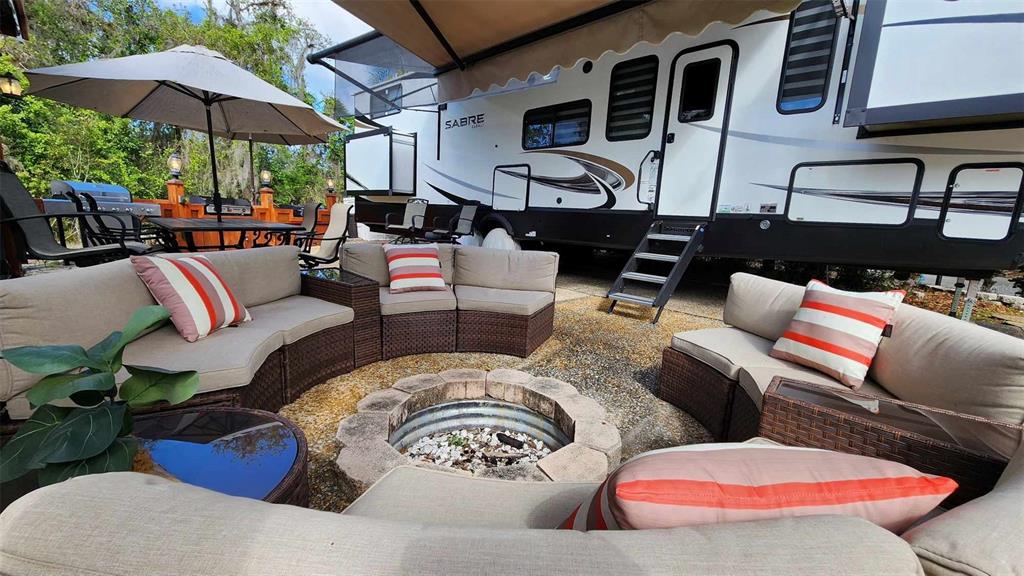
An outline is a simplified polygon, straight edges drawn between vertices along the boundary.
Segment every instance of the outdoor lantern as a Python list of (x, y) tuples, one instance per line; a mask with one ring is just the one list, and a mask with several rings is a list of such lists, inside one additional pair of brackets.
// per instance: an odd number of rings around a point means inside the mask
[(327, 177), (326, 180), (326, 185), (328, 193), (334, 194), (335, 190), (335, 182), (333, 178), (334, 177)]
[(4, 96), (15, 98), (20, 98), (22, 95), (22, 86), (19, 80), (11, 73), (8, 72), (0, 76), (0, 93)]
[(182, 159), (178, 153), (174, 152), (168, 157), (167, 164), (171, 177), (175, 179), (180, 178), (182, 167)]
[(261, 186), (265, 187), (269, 187), (271, 183), (272, 175), (271, 170), (264, 168), (259, 173), (260, 178)]

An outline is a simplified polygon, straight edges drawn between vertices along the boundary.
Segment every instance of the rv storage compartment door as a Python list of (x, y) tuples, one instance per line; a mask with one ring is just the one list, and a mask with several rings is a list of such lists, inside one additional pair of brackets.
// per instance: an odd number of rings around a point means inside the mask
[(1024, 16), (1024, 1), (967, 2), (872, 0), (866, 4), (844, 125), (862, 127), (871, 132), (883, 132), (887, 130), (1004, 122), (1024, 119)]
[(410, 195), (415, 193), (415, 176), (416, 138), (415, 134), (402, 134), (385, 128), (349, 135), (345, 141), (345, 171), (347, 183), (346, 191), (350, 194), (365, 195)]

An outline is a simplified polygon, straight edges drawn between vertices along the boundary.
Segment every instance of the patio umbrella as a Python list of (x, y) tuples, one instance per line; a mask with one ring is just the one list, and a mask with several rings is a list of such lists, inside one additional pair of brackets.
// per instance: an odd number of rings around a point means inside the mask
[(188, 129), (204, 131), (208, 134), (214, 187), (214, 204), (220, 221), (221, 205), (213, 136), (223, 134), (233, 138), (274, 141), (302, 143), (306, 139), (340, 130), (341, 126), (303, 102), (234, 64), (219, 53), (200, 46), (183, 45), (163, 52), (86, 62), (31, 70), (26, 73), (31, 83), (29, 94), (117, 116), (168, 124)]

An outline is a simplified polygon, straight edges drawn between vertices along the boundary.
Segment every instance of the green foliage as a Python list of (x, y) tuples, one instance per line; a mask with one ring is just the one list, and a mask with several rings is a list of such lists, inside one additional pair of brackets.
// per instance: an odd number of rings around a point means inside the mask
[[(25, 394), (36, 411), (0, 451), (0, 483), (14, 479), (32, 470), (39, 470), (39, 482), (44, 485), (83, 474), (130, 470), (137, 443), (130, 437), (132, 421), (131, 409), (161, 401), (177, 404), (191, 398), (198, 389), (198, 375), (195, 371), (171, 372), (141, 367), (125, 366), (131, 375), (121, 387), (119, 400), (114, 374), (122, 368), (122, 352), (128, 344), (165, 323), (170, 315), (162, 306), (148, 306), (136, 310), (122, 330), (111, 334), (87, 350), (80, 346), (71, 345), (20, 347), (2, 350), (0, 356), (18, 368), (31, 373), (46, 375)], [(71, 409), (48, 404), (66, 398), (81, 407)]]
[[(202, 22), (194, 22), (183, 12), (160, 7), (155, 0), (34, 0), (25, 4), (33, 30), (29, 41), (0, 40), (0, 73), (14, 71), (28, 87), (18, 70), (165, 50), (181, 44), (201, 44), (217, 51), (272, 84), (312, 104), (318, 99), (306, 91), (302, 75), (306, 54), (327, 42), (305, 21), (293, 15), (282, 1), (230, 3), (228, 15), (209, 14)], [(172, 151), (180, 151), (185, 161), (182, 175), (188, 194), (209, 195), (213, 190), (206, 136), (169, 126), (108, 116), (29, 96), (14, 102), (0, 101), (0, 147), (24, 184), (36, 196), (47, 194), (51, 180), (62, 179), (118, 183), (140, 198), (165, 197), (166, 159)], [(322, 195), (328, 173), (341, 183), (342, 149), (340, 137), (324, 145), (293, 148), (255, 143), (257, 162), (254, 172), (265, 166), (273, 171), (277, 203), (299, 203)], [(217, 158), (221, 192), (226, 196), (250, 197), (256, 190), (251, 180), (247, 142), (217, 141)], [(334, 99), (320, 95), (324, 113), (334, 112)]]

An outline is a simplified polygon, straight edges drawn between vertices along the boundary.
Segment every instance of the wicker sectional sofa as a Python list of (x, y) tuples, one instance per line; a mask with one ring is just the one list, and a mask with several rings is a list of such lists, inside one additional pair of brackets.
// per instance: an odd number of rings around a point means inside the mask
[[(314, 385), (353, 369), (352, 309), (337, 302), (302, 294), (297, 248), (289, 246), (205, 253), (253, 316), (253, 321), (222, 330), (194, 343), (186, 342), (170, 324), (130, 344), (124, 352), (124, 363), (174, 370), (195, 370), (199, 372), (199, 392), (187, 405), (236, 405), (276, 411)], [(93, 345), (112, 331), (119, 330), (136, 309), (156, 303), (128, 260), (0, 282), (0, 348), (28, 345), (65, 344)], [(8, 419), (21, 420), (32, 414), (24, 393), (39, 379), (0, 360), (0, 401), (6, 404)]]
[(549, 252), (498, 250), (467, 246), (439, 245), (442, 273), (449, 288), (443, 291), (426, 291), (391, 294), (388, 288), (389, 280), (387, 264), (382, 245), (377, 243), (349, 243), (343, 250), (341, 268), (378, 283), (382, 357), (386, 359), (412, 354), (435, 352), (492, 352), (526, 357), (550, 337), (553, 329), (555, 284), (558, 267), (558, 254)]

